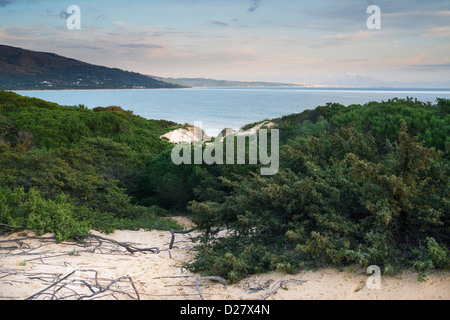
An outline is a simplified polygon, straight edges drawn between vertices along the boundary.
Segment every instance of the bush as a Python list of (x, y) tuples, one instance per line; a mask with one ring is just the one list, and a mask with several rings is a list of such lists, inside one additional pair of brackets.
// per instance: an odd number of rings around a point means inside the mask
[(0, 220), (2, 223), (14, 226), (21, 226), (35, 231), (37, 235), (41, 235), (45, 233), (54, 233), (57, 241), (63, 241), (77, 234), (87, 234), (90, 230), (90, 226), (84, 221), (77, 221), (75, 215), (75, 207), (69, 203), (65, 197), (61, 195), (54, 200), (47, 200), (43, 199), (40, 193), (36, 188), (32, 188), (26, 193), (23, 188), (16, 188), (13, 192), (6, 188), (0, 188)]
[[(282, 154), (283, 169), (274, 177), (262, 177), (256, 174), (236, 181), (223, 180), (233, 191), (223, 202), (192, 202), (190, 207), (194, 220), (203, 231), (199, 253), (195, 262), (189, 265), (192, 270), (212, 274), (218, 273), (235, 282), (248, 274), (265, 270), (285, 269), (289, 270), (322, 265), (342, 266), (355, 263), (362, 266), (377, 265), (386, 271), (412, 265), (419, 268), (448, 266), (447, 246), (449, 241), (447, 192), (448, 188), (448, 163), (441, 152), (425, 147), (407, 132), (406, 121), (401, 121), (398, 136), (383, 153), (378, 148), (375, 137), (351, 127), (339, 129), (332, 133), (325, 133), (318, 137), (305, 137), (284, 147)], [(233, 236), (227, 237), (217, 236), (219, 228), (228, 228)], [(246, 255), (250, 247), (256, 252), (265, 254)]]
[[(110, 232), (118, 228), (180, 228), (173, 221), (158, 214), (159, 210), (135, 205), (136, 199), (132, 199), (145, 162), (169, 148), (170, 144), (159, 138), (161, 131), (169, 130), (171, 122), (148, 120), (135, 116), (117, 107), (106, 108), (97, 112), (81, 107), (64, 107), (38, 99), (26, 98), (10, 92), (0, 92), (0, 195), (4, 204), (1, 216), (5, 224), (28, 227), (39, 233), (46, 232), (55, 232), (58, 240), (65, 239), (88, 226), (104, 232)], [(24, 204), (18, 205), (22, 196)]]

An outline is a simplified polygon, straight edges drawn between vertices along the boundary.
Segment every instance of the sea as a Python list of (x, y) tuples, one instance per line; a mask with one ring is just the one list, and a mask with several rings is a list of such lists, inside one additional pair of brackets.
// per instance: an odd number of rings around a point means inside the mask
[(119, 106), (126, 110), (132, 110), (134, 114), (148, 119), (167, 120), (182, 124), (201, 123), (203, 129), (208, 136), (215, 136), (225, 128), (231, 128), (238, 131), (244, 125), (268, 119), (272, 119), (325, 105), (330, 102), (342, 104), (346, 106), (353, 104), (363, 104), (373, 101), (386, 101), (393, 98), (404, 99), (408, 97), (425, 102), (435, 103), (437, 98), (445, 98), (450, 99), (450, 89), (416, 89), (340, 88), (272, 87), (257, 87), (221, 88), (200, 88), (166, 89), (95, 90), (54, 90), (32, 91), (15, 91), (20, 95), (38, 98), (64, 105), (71, 106), (82, 104), (89, 108), (113, 106)]

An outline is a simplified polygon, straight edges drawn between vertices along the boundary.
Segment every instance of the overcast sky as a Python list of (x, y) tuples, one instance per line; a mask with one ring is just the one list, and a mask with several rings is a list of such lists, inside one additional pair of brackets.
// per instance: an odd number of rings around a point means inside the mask
[[(344, 83), (357, 79), (392, 81), (450, 81), (450, 0), (372, 0), (322, 0), (318, 1), (280, 0), (152, 0), (96, 1), (74, 0), (69, 1), (29, 0), (0, 0), (0, 43), (39, 51), (52, 52), (91, 63), (165, 77), (201, 77), (218, 79), (276, 81), (303, 83)], [(66, 9), (71, 5), (78, 5), (81, 10), (81, 30), (69, 30), (66, 25)], [(372, 3), (381, 8), (381, 30), (369, 30), (366, 23), (370, 15), (366, 11)]]

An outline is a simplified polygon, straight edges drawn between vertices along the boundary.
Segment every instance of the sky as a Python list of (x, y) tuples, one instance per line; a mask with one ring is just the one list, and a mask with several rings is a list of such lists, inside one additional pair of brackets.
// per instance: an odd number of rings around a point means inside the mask
[[(0, 0), (0, 44), (15, 46), (38, 51), (51, 52), (90, 63), (162, 77), (181, 77), (252, 81), (270, 81), (322, 85), (371, 85), (407, 83), (417, 83), (450, 88), (450, 0), (322, 0), (318, 1), (304, 0), (115, 0), (86, 1), (82, 0)], [(67, 7), (77, 5), (80, 9), (81, 29), (69, 29)], [(369, 29), (367, 23), (372, 14), (366, 11), (371, 4), (380, 7), (380, 29)]]

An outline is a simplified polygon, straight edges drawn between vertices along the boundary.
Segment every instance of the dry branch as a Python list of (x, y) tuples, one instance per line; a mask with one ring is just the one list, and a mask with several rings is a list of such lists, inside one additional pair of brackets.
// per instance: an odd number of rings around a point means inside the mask
[(260, 298), (260, 300), (265, 300), (271, 295), (275, 293), (281, 288), (283, 288), (283, 284), (284, 285), (289, 282), (294, 282), (300, 284), (307, 282), (308, 281), (303, 280), (289, 279), (285, 280), (283, 280), (276, 283), (270, 291), (269, 291)]
[[(91, 299), (118, 298), (117, 294), (124, 295), (132, 299), (140, 300), (140, 295), (132, 278), (128, 275), (113, 279), (99, 279), (97, 270), (91, 269), (77, 269), (71, 265), (72, 269), (67, 274), (61, 273), (24, 273), (19, 269), (6, 273), (1, 271), (0, 278), (7, 278), (13, 275), (25, 276), (25, 278), (18, 281), (22, 283), (29, 281), (39, 281), (42, 285), (43, 289), (26, 298), (26, 300), (47, 299), (53, 300), (60, 299)], [(122, 242), (98, 235), (90, 234), (79, 234), (63, 244), (72, 246), (83, 247), (80, 252), (94, 252), (98, 250), (103, 253), (103, 249), (116, 251), (122, 254), (148, 253), (158, 254), (166, 250), (171, 258), (170, 250), (173, 246), (176, 234), (186, 234), (198, 229), (196, 227), (186, 231), (170, 230), (172, 237), (169, 248), (163, 249), (156, 247), (140, 247), (138, 243)], [(75, 254), (75, 249), (71, 252), (52, 254), (53, 251), (48, 251), (43, 247), (55, 243), (55, 236), (45, 237), (31, 236), (0, 240), (0, 251), (2, 255), (17, 256), (28, 256), (36, 255), (36, 257), (31, 257), (23, 263), (39, 260), (44, 264), (48, 264), (46, 260), (63, 256)], [(203, 277), (195, 279), (195, 284), (202, 300), (203, 298), (198, 281), (203, 280), (213, 280), (218, 281), (226, 285), (226, 281), (219, 277)], [(83, 272), (95, 272), (89, 276), (77, 276), (76, 271)], [(39, 240), (37, 244), (31, 244), (30, 240)], [(175, 276), (172, 278), (183, 277), (192, 277), (190, 276)]]
[(104, 241), (113, 243), (124, 248), (129, 252), (133, 254), (137, 252), (142, 252), (144, 253), (149, 252), (154, 254), (158, 254), (161, 250), (157, 247), (145, 248), (138, 248), (128, 243), (116, 241), (116, 240), (106, 238), (101, 236), (89, 234), (79, 234), (74, 236), (77, 238), (91, 238), (95, 239), (100, 242)]
[(210, 280), (217, 281), (223, 284), (226, 289), (226, 284), (227, 284), (226, 280), (221, 277), (217, 276), (206, 276), (204, 277), (200, 277), (195, 279), (195, 283), (200, 296), (201, 300), (204, 300), (204, 298), (201, 291), (199, 287), (198, 280)]
[[(128, 295), (130, 298), (140, 300), (139, 292), (137, 290), (133, 281), (131, 277), (127, 275), (128, 276), (123, 276), (111, 281), (106, 287), (102, 288), (100, 286), (100, 290), (96, 292), (94, 292), (90, 295), (86, 296), (82, 296), (77, 300), (81, 300), (87, 298), (91, 298), (97, 295), (105, 292), (109, 290), (112, 285), (125, 279), (129, 280), (130, 283), (136, 295), (136, 298), (135, 298), (127, 292), (119, 291), (121, 293)], [(115, 291), (117, 290), (112, 290)]]
[[(61, 299), (72, 297), (77, 297), (77, 300), (91, 299), (105, 293), (111, 294), (118, 293), (126, 295), (132, 299), (140, 300), (140, 295), (131, 277), (127, 275), (110, 281), (106, 286), (102, 286), (99, 282), (97, 270), (92, 269), (76, 269), (57, 281), (54, 280), (53, 283), (42, 290), (25, 299), (26, 300), (33, 300), (38, 298), (43, 295), (50, 295), (50, 300)], [(123, 290), (112, 289), (111, 287), (119, 282), (124, 280), (128, 280), (135, 293), (135, 296)], [(74, 278), (70, 279), (77, 271), (82, 272), (94, 272), (95, 274), (93, 284), (84, 279)], [(89, 289), (90, 293), (82, 295), (74, 289), (69, 287), (69, 285), (74, 285), (78, 283)], [(64, 296), (64, 292), (60, 298), (56, 295), (63, 289), (73, 293), (69, 296)]]
[(55, 286), (63, 281), (68, 278), (76, 272), (78, 270), (75, 270), (73, 271), (61, 279), (55, 282), (51, 285), (42, 290), (35, 294), (25, 299), (26, 300), (32, 300), (35, 298), (36, 298), (44, 292), (51, 288), (55, 287)]
[(171, 239), (169, 246), (169, 249), (172, 249), (175, 239), (175, 234), (187, 234), (194, 231), (198, 229), (198, 227), (194, 227), (194, 228), (187, 230), (184, 231), (171, 229), (170, 232), (172, 236)]
[[(44, 299), (56, 300), (54, 299), (93, 299), (104, 298), (110, 296), (117, 298), (117, 294), (125, 295), (132, 299), (140, 300), (140, 295), (132, 278), (128, 275), (113, 279), (103, 279), (100, 284), (97, 270), (91, 269), (77, 269), (72, 266), (72, 271), (65, 275), (59, 273), (35, 274), (29, 274), (28, 280), (40, 280), (45, 288), (25, 299), (27, 300)], [(55, 237), (39, 237), (31, 236), (12, 239), (0, 240), (1, 248), (5, 255), (16, 256), (39, 255), (39, 257), (26, 260), (26, 262), (36, 260), (40, 260), (44, 263), (43, 259), (49, 259), (62, 256), (71, 255), (70, 253), (57, 254), (53, 256), (43, 256), (42, 252), (38, 252), (32, 251), (44, 246), (45, 244), (33, 248), (23, 241), (34, 239), (50, 244), (55, 242)], [(142, 248), (135, 244), (122, 242), (96, 235), (88, 234), (79, 234), (74, 237), (75, 240), (84, 240), (88, 239), (88, 245), (82, 246), (87, 249), (94, 247), (94, 251), (104, 244), (111, 244), (118, 248), (123, 248), (128, 252), (132, 254), (139, 252), (157, 254), (163, 251), (168, 251), (170, 256), (169, 249), (160, 250), (158, 247)], [(75, 276), (76, 271), (83, 272), (94, 272), (93, 276), (80, 278)], [(6, 278), (10, 276), (19, 274), (20, 270), (14, 271), (4, 274), (2, 273), (0, 278)], [(72, 241), (69, 244), (79, 246), (79, 243)], [(129, 283), (125, 288), (121, 284), (124, 282)], [(27, 274), (23, 273), (21, 274), (27, 277)]]

